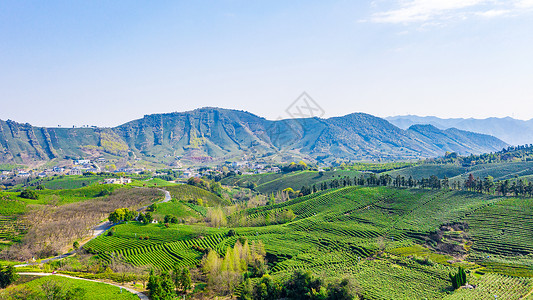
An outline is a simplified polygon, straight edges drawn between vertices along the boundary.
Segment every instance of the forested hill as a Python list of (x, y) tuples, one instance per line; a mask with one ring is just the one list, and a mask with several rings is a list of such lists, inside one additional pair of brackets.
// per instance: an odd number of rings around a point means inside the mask
[(0, 121), (0, 163), (20, 163), (30, 165), (38, 164), (55, 158), (66, 159), (82, 157), (89, 158), (105, 154), (131, 158), (138, 158), (171, 165), (178, 159), (190, 163), (202, 163), (246, 156), (250, 159), (257, 158), (270, 158), (287, 161), (296, 159), (315, 160), (326, 162), (339, 159), (362, 160), (385, 159), (414, 159), (441, 156), (447, 151), (462, 154), (474, 154), (498, 151), (507, 145), (495, 137), (453, 129), (441, 130), (435, 127), (414, 126), (406, 130), (400, 129), (384, 119), (362, 113), (357, 113), (326, 119), (314, 118), (271, 121), (247, 112), (216, 108), (202, 108), (191, 111), (149, 115), (114, 128), (44, 128), (8, 121)]

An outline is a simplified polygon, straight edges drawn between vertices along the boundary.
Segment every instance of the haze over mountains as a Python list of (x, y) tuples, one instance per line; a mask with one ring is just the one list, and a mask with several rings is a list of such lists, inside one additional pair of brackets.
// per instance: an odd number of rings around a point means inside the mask
[(263, 158), (274, 161), (291, 161), (297, 159), (325, 162), (339, 160), (405, 160), (439, 156), (448, 151), (464, 154), (498, 151), (508, 144), (492, 136), (455, 129), (442, 130), (430, 125), (417, 125), (402, 129), (381, 118), (363, 113), (356, 113), (325, 119), (313, 118), (272, 121), (244, 111), (208, 107), (186, 112), (147, 115), (143, 118), (112, 128), (42, 128), (10, 121), (0, 121), (0, 163), (20, 163), (30, 165), (37, 165), (54, 159), (95, 158), (103, 155), (139, 159), (173, 166), (177, 162), (194, 164), (246, 158), (255, 159)]
[(431, 116), (423, 117), (413, 115), (395, 116), (384, 118), (401, 129), (406, 129), (415, 124), (429, 124), (441, 129), (455, 128), (463, 130), (495, 136), (503, 141), (512, 145), (523, 145), (533, 143), (533, 119), (527, 121), (514, 119), (510, 117), (500, 118), (475, 119), (471, 118), (466, 119), (462, 118), (453, 118), (445, 119)]

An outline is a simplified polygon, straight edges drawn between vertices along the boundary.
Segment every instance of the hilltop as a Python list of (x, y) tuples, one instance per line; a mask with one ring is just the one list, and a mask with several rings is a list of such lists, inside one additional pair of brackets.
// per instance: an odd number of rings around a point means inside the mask
[(464, 118), (440, 118), (432, 116), (423, 117), (414, 115), (408, 115), (404, 116), (395, 116), (384, 118), (399, 128), (406, 129), (413, 125), (422, 124), (432, 125), (442, 130), (453, 128), (479, 133), (491, 135), (496, 137), (512, 145), (520, 145), (533, 143), (533, 120), (520, 120), (509, 117), (501, 118), (488, 118), (484, 119)]
[(356, 113), (326, 119), (316, 118), (291, 119), (272, 121), (244, 111), (215, 108), (202, 108), (191, 111), (149, 115), (113, 128), (44, 128), (10, 121), (0, 121), (0, 163), (39, 165), (52, 160), (61, 160), (77, 158), (95, 158), (105, 155), (112, 158), (130, 160), (139, 160), (166, 165), (186, 164), (191, 165), (244, 158), (269, 160), (278, 162), (299, 159), (328, 163), (337, 160), (407, 160), (440, 156), (447, 151), (462, 154), (477, 154), (500, 150), (508, 144), (492, 136), (454, 129), (442, 130), (432, 126), (413, 126), (405, 130), (397, 127), (384, 119), (362, 113)]

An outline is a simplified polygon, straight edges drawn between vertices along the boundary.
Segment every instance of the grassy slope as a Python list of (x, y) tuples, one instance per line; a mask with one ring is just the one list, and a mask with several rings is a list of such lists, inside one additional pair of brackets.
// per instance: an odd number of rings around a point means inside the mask
[(75, 189), (80, 188), (91, 185), (103, 180), (103, 177), (97, 176), (67, 176), (51, 180), (47, 181), (44, 181), (43, 185), (48, 189), (56, 190), (63, 189)]
[(180, 201), (170, 201), (170, 202), (158, 204), (157, 208), (153, 214), (157, 220), (164, 220), (165, 215), (169, 215), (184, 219), (191, 217), (192, 218), (200, 218), (201, 214), (189, 206)]
[(143, 187), (159, 187), (174, 186), (178, 184), (170, 182), (161, 179), (159, 178), (151, 178), (151, 179), (144, 181), (134, 180), (130, 185), (134, 186)]
[(422, 165), (398, 170), (394, 170), (387, 173), (393, 177), (395, 177), (399, 175), (405, 177), (406, 179), (411, 176), (415, 179), (428, 178), (432, 175), (436, 175), (437, 177), (442, 178), (445, 176), (449, 178), (457, 176), (464, 173), (468, 171), (469, 169), (465, 167), (453, 165)]
[(527, 176), (533, 174), (533, 162), (514, 162), (510, 163), (505, 163), (487, 164), (475, 166), (460, 178), (464, 180), (469, 173), (472, 173), (473, 176), (477, 178), (484, 178), (490, 175), (496, 180), (502, 180), (511, 179), (517, 176)]
[[(518, 211), (531, 206), (529, 200), (500, 198), (467, 192), (453, 191), (412, 190), (377, 187), (348, 187), (299, 198), (270, 207), (251, 209), (231, 217), (252, 219), (267, 216), (273, 212), (288, 209), (293, 210), (297, 216), (294, 221), (280, 225), (235, 228), (238, 234), (252, 240), (264, 241), (271, 265), (271, 273), (277, 277), (286, 277), (296, 269), (307, 269), (327, 277), (337, 278), (348, 275), (358, 281), (367, 297), (372, 299), (444, 298), (449, 285), (448, 274), (452, 269), (447, 256), (436, 254), (426, 248), (412, 248), (417, 243), (421, 243), (420, 236), (428, 236), (443, 224), (456, 221), (469, 223), (474, 243), (471, 252), (475, 258), (486, 254), (475, 246), (492, 243), (499, 238), (502, 228), (509, 234), (509, 238), (520, 237), (522, 244), (503, 239), (498, 247), (508, 249), (499, 265), (474, 258), (476, 263), (486, 267), (484, 272), (497, 272), (523, 276), (533, 276), (533, 272), (528, 271), (529, 261), (521, 256), (525, 248), (531, 254), (533, 250), (526, 247), (533, 231), (533, 220), (527, 216), (533, 215), (527, 210), (515, 221), (506, 223), (491, 216)], [(88, 247), (94, 252), (100, 252), (104, 259), (108, 258), (111, 251), (117, 251), (133, 264), (151, 264), (164, 269), (169, 268), (176, 261), (182, 264), (195, 265), (200, 261), (201, 254), (197, 249), (210, 247), (222, 254), (237, 238), (224, 236), (228, 229), (207, 228), (202, 226), (172, 225), (168, 229), (161, 225), (126, 224), (117, 226), (117, 234), (96, 239)], [(427, 266), (408, 258), (406, 247), (411, 247), (417, 255), (428, 256), (442, 263)], [(380, 236), (385, 236), (391, 255), (372, 259), (368, 258), (378, 249)], [(502, 276), (489, 274), (479, 277), (479, 282), (488, 282), (484, 276), (494, 276), (500, 280)], [(508, 282), (519, 285), (529, 279)], [(147, 235), (148, 239), (139, 240), (139, 235)], [(523, 288), (515, 294), (522, 295)]]
[(423, 165), (387, 172), (389, 174), (394, 177), (398, 175), (403, 176), (407, 179), (410, 175), (415, 179), (428, 178), (432, 175), (442, 178), (445, 176), (452, 179), (458, 179), (465, 180), (470, 172), (474, 177), (484, 178), (490, 175), (496, 180), (500, 180), (511, 179), (516, 175), (520, 177), (533, 175), (533, 162), (507, 162), (503, 163), (499, 163), (483, 164), (470, 167), (466, 167), (454, 165)]
[(83, 299), (132, 299), (140, 299), (135, 295), (125, 290), (121, 290), (120, 288), (106, 284), (74, 279), (57, 276), (47, 276), (33, 280), (18, 286), (11, 287), (0, 293), (0, 295), (15, 291), (21, 289), (25, 289), (30, 291), (36, 295), (40, 299), (46, 299), (46, 295), (43, 291), (41, 286), (46, 283), (54, 283), (60, 286), (65, 291), (71, 290), (77, 288), (82, 289), (85, 293)]
[(171, 195), (173, 199), (180, 201), (187, 202), (196, 202), (197, 199), (202, 199), (203, 205), (206, 206), (217, 206), (230, 204), (229, 201), (225, 200), (214, 194), (210, 192), (200, 188), (193, 186), (185, 184), (178, 184), (180, 185), (169, 186), (165, 186), (164, 189), (168, 191)]
[(324, 181), (329, 181), (335, 178), (348, 176), (352, 178), (361, 173), (358, 171), (338, 170), (336, 171), (326, 171), (322, 172), (314, 171), (304, 171), (288, 173), (272, 173), (248, 175), (237, 176), (223, 179), (221, 183), (225, 185), (236, 185), (246, 187), (249, 183), (253, 183), (257, 184), (256, 190), (262, 193), (267, 193), (267, 194), (282, 190), (289, 187), (295, 190), (300, 190), (302, 186), (309, 186), (320, 183)]

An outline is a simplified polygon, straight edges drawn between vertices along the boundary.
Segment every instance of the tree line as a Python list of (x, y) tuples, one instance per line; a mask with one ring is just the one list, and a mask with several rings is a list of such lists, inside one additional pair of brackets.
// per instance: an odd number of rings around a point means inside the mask
[(395, 178), (388, 174), (383, 174), (378, 177), (374, 172), (368, 175), (354, 176), (353, 178), (346, 176), (323, 182), (309, 186), (302, 186), (297, 196), (304, 196), (324, 190), (350, 186), (385, 186), (403, 188), (445, 189), (463, 190), (502, 196), (514, 196), (533, 197), (533, 183), (522, 179), (495, 181), (492, 176), (488, 176), (482, 179), (476, 178), (471, 174), (464, 180), (451, 180), (445, 176), (443, 179), (439, 179), (435, 174), (427, 178), (415, 179), (411, 176), (407, 178), (398, 174)]

